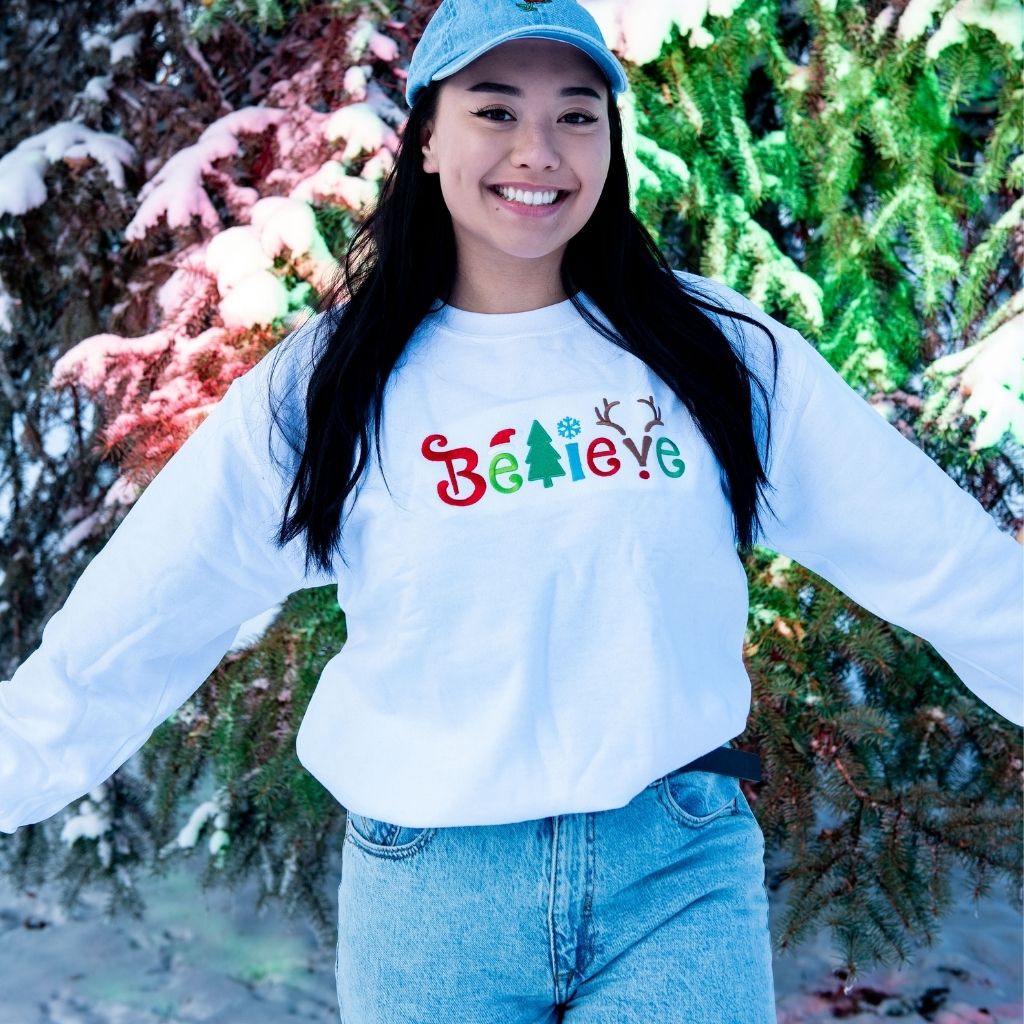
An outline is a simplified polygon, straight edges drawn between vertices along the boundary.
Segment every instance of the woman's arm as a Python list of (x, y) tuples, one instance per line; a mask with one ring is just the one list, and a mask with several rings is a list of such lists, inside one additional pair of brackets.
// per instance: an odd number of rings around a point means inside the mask
[[(229, 648), (240, 624), (281, 601), (294, 590), (331, 583), (331, 579), (304, 572), (304, 551), (298, 538), (281, 551), (271, 543), (287, 489), (282, 473), (268, 459), (266, 449), (267, 377), (276, 349), (231, 385), (215, 408), (150, 483), (109, 540), (84, 570), (64, 605), (45, 625), (40, 646), (0, 688), (0, 831), (9, 832), (49, 817), (106, 779), (146, 742), (151, 733), (201, 685)], [(310, 320), (291, 339), (312, 329)]]
[(927, 640), (975, 695), (1014, 724), (1024, 725), (1024, 549), (999, 527), (982, 505), (856, 393), (806, 339), (795, 330), (770, 322), (798, 385), (781, 423), (782, 442), (768, 475), (778, 490), (767, 495), (780, 520), (765, 515), (766, 536), (759, 543), (788, 556), (822, 576), (870, 612)]

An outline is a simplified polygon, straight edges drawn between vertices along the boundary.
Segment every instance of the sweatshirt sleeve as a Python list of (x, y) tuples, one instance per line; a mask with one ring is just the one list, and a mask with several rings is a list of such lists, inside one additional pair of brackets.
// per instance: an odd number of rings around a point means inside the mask
[[(767, 497), (778, 518), (763, 512), (764, 532), (758, 543), (790, 557), (829, 581), (866, 610), (927, 640), (975, 696), (1013, 723), (1024, 725), (1024, 548), (999, 526), (983, 506), (864, 400), (805, 338), (745, 301), (742, 309), (770, 327), (780, 348), (779, 388), (773, 403), (772, 446)], [(744, 333), (762, 335), (752, 325)]]
[(46, 819), (106, 779), (145, 743), (155, 728), (196, 691), (227, 652), (241, 623), (277, 604), (293, 591), (333, 582), (317, 573), (306, 575), (301, 535), (281, 550), (271, 541), (288, 493), (285, 477), (267, 455), (267, 376), (280, 343), (249, 372), (234, 380), (221, 400), (148, 485), (102, 549), (85, 568), (63, 606), (46, 623), (39, 646), (0, 687), (0, 832), (13, 833), (18, 827)]

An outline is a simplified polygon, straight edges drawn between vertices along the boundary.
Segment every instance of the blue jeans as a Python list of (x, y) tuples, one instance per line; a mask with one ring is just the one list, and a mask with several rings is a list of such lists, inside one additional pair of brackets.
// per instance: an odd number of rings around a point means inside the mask
[(623, 807), (498, 825), (408, 828), (349, 812), (346, 823), (339, 900), (339, 926), (336, 967), (341, 1024), (584, 1024), (776, 1024), (763, 835), (736, 778), (708, 772), (674, 771), (650, 784)]

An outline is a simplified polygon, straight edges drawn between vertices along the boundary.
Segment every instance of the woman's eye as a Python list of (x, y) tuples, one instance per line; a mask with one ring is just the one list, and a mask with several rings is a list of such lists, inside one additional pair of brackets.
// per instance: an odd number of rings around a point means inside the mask
[(502, 108), (489, 108), (472, 112), (477, 116), (486, 119), (492, 119), (486, 116), (488, 115), (493, 114), (506, 114), (510, 112)]

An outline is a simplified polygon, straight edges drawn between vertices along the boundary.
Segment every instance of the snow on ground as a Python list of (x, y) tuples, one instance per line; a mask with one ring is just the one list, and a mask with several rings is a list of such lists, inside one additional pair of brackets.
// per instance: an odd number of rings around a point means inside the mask
[(123, 917), (108, 925), (104, 917), (102, 896), (84, 896), (82, 908), (66, 915), (59, 906), (55, 890), (16, 895), (6, 881), (0, 882), (0, 1016), (1, 1024), (157, 1024), (203, 1022), (222, 1024), (278, 1024), (283, 1021), (336, 1022), (338, 1018), (333, 975), (333, 957), (324, 954), (307, 928), (270, 912), (261, 918), (254, 913), (255, 885), (242, 887), (236, 892), (202, 892), (197, 870), (188, 865), (162, 879), (145, 879), (138, 886), (148, 906), (144, 921)]
[[(254, 911), (255, 882), (230, 891), (202, 892), (198, 868), (185, 865), (162, 879), (146, 879), (139, 883), (148, 907), (146, 920), (122, 919), (108, 925), (103, 918), (101, 896), (86, 896), (81, 909), (67, 915), (60, 910), (55, 890), (17, 894), (0, 878), (0, 1024), (192, 1024), (279, 1024), (283, 1021), (338, 1022), (331, 952), (319, 947), (310, 929), (272, 911), (259, 918)], [(776, 990), (779, 1024), (834, 1020), (838, 1016), (851, 1023), (890, 1018), (939, 1024), (1019, 1024), (1024, 1018), (1022, 917), (1006, 903), (1000, 884), (976, 908), (963, 897), (947, 919), (935, 947), (919, 951), (915, 964), (903, 970), (880, 968), (860, 974), (846, 999), (822, 999), (814, 993), (842, 993), (842, 983), (832, 972), (840, 959), (830, 951), (827, 929), (795, 953), (776, 956)], [(787, 894), (785, 884), (771, 894), (773, 923)], [(341, 863), (324, 882), (324, 892), (333, 902)], [(954, 891), (967, 892), (961, 875)]]
[[(902, 968), (880, 966), (860, 972), (847, 995), (843, 995), (843, 981), (835, 973), (843, 958), (831, 948), (831, 932), (824, 928), (794, 953), (776, 954), (774, 968), (778, 1024), (831, 1021), (838, 1018), (859, 1024), (880, 1019), (896, 1019), (910, 1022), (929, 1021), (933, 1024), (1022, 1024), (1024, 1020), (1024, 918), (1007, 903), (1005, 882), (994, 883), (991, 893), (974, 903), (969, 897), (970, 887), (966, 872), (959, 870), (953, 873), (951, 886), (955, 899), (932, 948), (922, 946), (913, 952), (913, 962)], [(790, 885), (786, 884), (770, 894), (771, 917), (774, 930)], [(773, 862), (769, 856), (769, 883)]]

